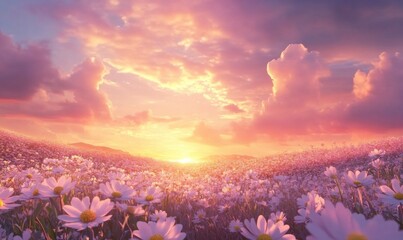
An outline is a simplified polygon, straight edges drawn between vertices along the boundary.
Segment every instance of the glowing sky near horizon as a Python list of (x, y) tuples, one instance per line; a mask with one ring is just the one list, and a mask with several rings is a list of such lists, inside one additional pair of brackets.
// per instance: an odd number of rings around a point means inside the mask
[(121, 149), (134, 154), (168, 160), (196, 158), (214, 154), (243, 154), (259, 156), (321, 143), (332, 144), (381, 137), (402, 135), (403, 125), (403, 33), (403, 1), (366, 1), (246, 1), (242, 0), (150, 1), (107, 0), (91, 1), (18, 0), (0, 2), (0, 127), (27, 135), (66, 143), (81, 142)]

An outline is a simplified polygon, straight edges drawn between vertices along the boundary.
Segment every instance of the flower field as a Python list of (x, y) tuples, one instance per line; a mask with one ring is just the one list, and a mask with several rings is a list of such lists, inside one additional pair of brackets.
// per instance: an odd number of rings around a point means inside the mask
[(341, 239), (345, 240), (388, 239), (403, 239), (403, 138), (392, 138), (357, 146), (332, 147), (328, 149), (311, 149), (303, 152), (279, 154), (263, 158), (255, 158), (238, 156), (216, 157), (195, 163), (187, 164), (160, 162), (145, 158), (137, 158), (123, 154), (108, 154), (74, 149), (70, 147), (35, 141), (0, 132), (0, 239), (145, 239), (149, 240), (174, 239), (249, 239), (266, 240), (289, 239)]

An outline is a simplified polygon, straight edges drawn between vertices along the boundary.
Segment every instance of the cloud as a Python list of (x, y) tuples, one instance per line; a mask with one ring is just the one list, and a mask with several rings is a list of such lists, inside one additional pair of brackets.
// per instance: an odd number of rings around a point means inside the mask
[(78, 65), (73, 69), (72, 73), (66, 76), (61, 76), (59, 72), (52, 64), (50, 57), (50, 52), (46, 46), (38, 44), (31, 44), (24, 48), (16, 44), (8, 37), (0, 32), (0, 56), (2, 60), (0, 63), (0, 115), (13, 117), (20, 116), (26, 116), (58, 121), (69, 121), (78, 122), (98, 120), (106, 121), (111, 119), (108, 100), (107, 98), (98, 88), (102, 81), (105, 70), (102, 62), (95, 59), (88, 59)]
[(31, 44), (25, 47), (22, 47), (14, 43), (11, 38), (5, 35), (0, 32), (0, 101), (5, 99), (14, 100), (28, 100), (33, 97), (40, 87), (47, 84), (50, 84), (58, 78), (58, 72), (51, 64), (50, 55), (49, 51), (44, 44)]
[(152, 123), (165, 123), (174, 122), (180, 120), (179, 118), (167, 117), (160, 117), (154, 116), (150, 110), (148, 110), (144, 111), (136, 112), (135, 114), (131, 115), (126, 115), (124, 118), (124, 120), (126, 120), (130, 122), (132, 124), (136, 126), (145, 125), (143, 124)]
[(309, 48), (321, 52), (321, 56), (329, 60), (352, 59), (360, 62), (367, 57), (389, 49), (402, 50), (403, 28), (402, 3), (396, 0), (376, 1), (370, 0), (364, 5), (348, 1), (328, 1), (319, 3), (312, 0), (307, 0), (302, 3), (282, 1), (260, 1), (254, 4), (242, 0), (227, 1), (181, 1), (177, 2), (155, 1), (151, 3), (143, 0), (134, 2), (101, 0), (96, 2), (89, 1), (69, 2), (55, 2), (43, 4), (31, 4), (34, 12), (51, 19), (61, 25), (63, 29), (61, 39), (77, 38), (87, 53), (102, 56), (112, 66), (120, 71), (132, 74), (141, 79), (157, 83), (160, 87), (187, 94), (202, 94), (216, 106), (222, 108), (231, 103), (242, 104), (243, 110), (249, 113), (255, 111), (257, 102), (267, 98), (267, 94), (272, 88), (272, 83), (263, 66), (267, 63), (267, 59), (274, 58), (290, 43), (302, 43)]
[(224, 145), (229, 143), (224, 139), (219, 131), (207, 125), (203, 122), (200, 122), (195, 128), (191, 136), (185, 139), (186, 140), (188, 141), (195, 142), (207, 145), (215, 146), (219, 146)]
[(379, 55), (379, 59), (373, 65), (372, 69), (367, 72), (358, 70), (354, 77), (354, 93), (357, 99), (349, 105), (346, 110), (345, 123), (351, 125), (355, 128), (365, 130), (382, 131), (390, 129), (403, 128), (403, 113), (402, 109), (403, 97), (403, 59), (399, 53), (391, 54), (384, 52)]
[(273, 82), (273, 86), (272, 91), (273, 93), (271, 101), (276, 102), (275, 105), (280, 104), (283, 106), (302, 106), (314, 102), (316, 105), (319, 95), (320, 79), (329, 76), (329, 70), (323, 59), (320, 57), (318, 52), (309, 52), (305, 46), (301, 44), (290, 44), (281, 54), (280, 58), (270, 61), (267, 65), (267, 71)]
[(240, 108), (235, 104), (227, 104), (229, 105), (225, 105), (224, 108), (226, 110), (232, 113), (241, 113), (246, 112)]
[(291, 44), (281, 53), (280, 58), (271, 60), (267, 65), (267, 70), (273, 82), (272, 95), (264, 102), (260, 113), (256, 114), (250, 126), (254, 132), (259, 132), (270, 135), (304, 134), (308, 132), (316, 131), (320, 126), (321, 112), (321, 107), (318, 103), (320, 98), (320, 79), (329, 76), (329, 70), (325, 62), (320, 56), (318, 52), (310, 52), (301, 44)]
[[(292, 136), (319, 136), (359, 132), (363, 131), (378, 134), (394, 129), (403, 129), (403, 111), (401, 111), (401, 105), (403, 101), (403, 72), (401, 66), (403, 66), (403, 59), (399, 53), (392, 54), (384, 53), (380, 54), (379, 60), (372, 64), (372, 68), (367, 72), (359, 70), (351, 76), (351, 82), (350, 97), (330, 99), (323, 95), (327, 90), (322, 85), (333, 78), (328, 64), (321, 57), (318, 52), (310, 52), (301, 44), (291, 44), (281, 53), (280, 58), (272, 60), (268, 63), (268, 73), (273, 80), (273, 90), (267, 101), (263, 102), (262, 110), (251, 119), (234, 123), (232, 130), (233, 141), (241, 144), (250, 143), (259, 139), (275, 138), (280, 139), (288, 139)], [(327, 101), (322, 101), (324, 97)]]

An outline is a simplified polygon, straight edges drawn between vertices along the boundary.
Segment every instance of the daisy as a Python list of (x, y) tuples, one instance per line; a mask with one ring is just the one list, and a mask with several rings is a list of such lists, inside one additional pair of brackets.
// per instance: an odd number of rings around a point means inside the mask
[(385, 150), (377, 149), (375, 149), (371, 151), (368, 155), (370, 157), (376, 157), (385, 155), (386, 151), (385, 153)]
[(299, 215), (296, 215), (294, 218), (294, 222), (298, 224), (301, 223), (306, 223), (310, 221), (310, 210), (308, 209), (300, 209), (297, 211)]
[(270, 215), (270, 219), (275, 223), (279, 221), (285, 222), (287, 219), (284, 212), (278, 211), (275, 213), (271, 213)]
[(369, 186), (373, 184), (374, 183), (373, 176), (371, 175), (367, 175), (367, 172), (365, 171), (359, 172), (361, 171), (356, 170), (355, 172), (349, 171), (348, 172), (346, 176), (346, 181), (352, 186), (357, 188), (360, 187), (365, 186)]
[(149, 204), (160, 203), (162, 198), (163, 194), (160, 188), (158, 187), (150, 187), (145, 191), (141, 191), (139, 197), (136, 197), (136, 202), (147, 205)]
[(337, 177), (337, 169), (335, 167), (331, 166), (330, 167), (326, 167), (326, 171), (325, 169), (324, 174), (328, 177), (332, 179), (336, 179)]
[(244, 227), (243, 223), (239, 220), (238, 219), (236, 220), (232, 220), (229, 224), (229, 228), (230, 232), (239, 232), (242, 230), (240, 229)]
[(385, 166), (385, 162), (378, 158), (378, 159), (371, 161), (371, 163), (370, 163), (372, 167), (374, 167), (376, 169), (380, 169), (384, 164)]
[(40, 181), (43, 179), (40, 173), (37, 169), (31, 167), (25, 170), (21, 171), (21, 173), (19, 175), (20, 178), (23, 179), (31, 180)]
[(57, 197), (61, 195), (66, 194), (71, 191), (74, 187), (76, 183), (71, 181), (71, 177), (62, 176), (56, 181), (55, 177), (51, 177), (44, 180), (39, 188), (39, 192), (42, 196), (47, 197)]
[(110, 181), (114, 180), (124, 183), (125, 181), (130, 179), (128, 175), (124, 173), (120, 172), (111, 172), (107, 174), (108, 177)]
[(297, 203), (299, 208), (305, 208), (309, 209), (313, 212), (318, 212), (322, 210), (324, 205), (325, 200), (316, 193), (316, 191), (312, 191), (307, 194), (308, 195), (303, 195), (299, 198), (297, 199)]
[(378, 195), (382, 200), (382, 201), (386, 203), (398, 205), (399, 204), (403, 204), (403, 185), (400, 185), (400, 181), (397, 179), (392, 179), (391, 182), (392, 188), (389, 187), (385, 185), (380, 186), (379, 188), (382, 192), (383, 193)]
[(113, 215), (107, 215), (112, 209), (114, 205), (109, 199), (103, 200), (101, 201), (97, 196), (93, 198), (91, 204), (89, 197), (85, 197), (81, 200), (75, 197), (72, 198), (71, 203), (73, 205), (64, 205), (63, 210), (68, 214), (58, 216), (58, 219), (65, 222), (63, 226), (75, 229), (79, 231), (84, 229), (89, 228), (95, 227), (104, 222), (109, 220)]
[(33, 183), (26, 187), (23, 187), (21, 190), (22, 196), (21, 194), (21, 199), (25, 200), (34, 199), (39, 199), (43, 197), (40, 193), (39, 191), (39, 187), (42, 185), (39, 183)]
[(198, 210), (194, 215), (194, 217), (192, 221), (194, 223), (201, 223), (205, 218), (206, 220), (206, 212), (202, 209)]
[(339, 202), (335, 206), (328, 201), (325, 204), (325, 208), (321, 214), (313, 214), (311, 217), (311, 222), (306, 225), (307, 230), (310, 232), (311, 236), (308, 237), (307, 240), (334, 240), (357, 239), (363, 240), (392, 239), (403, 239), (403, 232), (399, 232), (399, 227), (397, 223), (393, 221), (385, 221), (382, 216), (378, 215), (371, 219), (366, 220), (363, 214), (353, 214)]
[(155, 213), (150, 215), (151, 221), (154, 221), (155, 222), (159, 220), (166, 220), (167, 218), (167, 213), (165, 211), (159, 210), (160, 211), (156, 210), (155, 209)]
[(106, 184), (101, 183), (100, 186), (99, 192), (105, 196), (106, 197), (119, 200), (128, 200), (133, 198), (136, 193), (132, 188), (124, 184), (123, 185), (120, 181), (114, 180), (109, 181), (111, 182), (106, 182)]
[(261, 214), (255, 223), (255, 218), (251, 218), (249, 222), (249, 220), (245, 219), (244, 224), (246, 226), (241, 228), (241, 234), (245, 237), (250, 240), (296, 240), (295, 236), (290, 234), (284, 234), (289, 230), (289, 226), (284, 224), (282, 221), (275, 223), (270, 219), (266, 220)]
[(13, 203), (19, 200), (19, 196), (10, 196), (14, 193), (14, 189), (12, 188), (8, 188), (0, 187), (0, 212), (4, 210), (9, 210), (19, 206), (21, 205)]
[(183, 226), (180, 224), (175, 225), (175, 221), (173, 218), (169, 218), (165, 220), (160, 220), (156, 222), (148, 222), (148, 223), (140, 221), (137, 224), (138, 230), (136, 230), (132, 233), (138, 238), (144, 240), (182, 240), (186, 237), (185, 233), (181, 232)]

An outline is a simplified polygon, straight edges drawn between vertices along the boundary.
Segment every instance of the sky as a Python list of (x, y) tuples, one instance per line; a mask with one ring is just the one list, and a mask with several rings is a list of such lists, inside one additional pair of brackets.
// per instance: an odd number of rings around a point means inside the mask
[(66, 143), (83, 142), (120, 149), (136, 155), (165, 160), (203, 157), (209, 155), (238, 154), (260, 156), (318, 146), (333, 146), (392, 136), (401, 136), (403, 131), (403, 55), (403, 2), (399, 0), (331, 0), (327, 1), (255, 0), (203, 0), (187, 1), (109, 0), (87, 1), (15, 0), (0, 2), (0, 128), (45, 140)]

